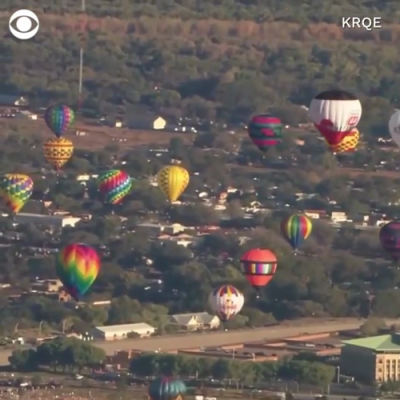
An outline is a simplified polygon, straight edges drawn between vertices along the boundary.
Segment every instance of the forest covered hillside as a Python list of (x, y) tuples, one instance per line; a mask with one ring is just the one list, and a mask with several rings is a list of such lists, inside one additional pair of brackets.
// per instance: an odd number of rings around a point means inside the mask
[[(30, 2), (30, 8), (39, 14), (41, 25), (40, 33), (31, 41), (19, 42), (8, 35), (0, 39), (0, 57), (4, 70), (0, 92), (28, 94), (35, 105), (43, 106), (56, 101), (68, 102), (73, 105), (77, 103), (79, 47), (85, 47), (84, 90), (83, 111), (88, 115), (112, 114), (131, 105), (139, 104), (171, 116), (195, 116), (206, 119), (217, 119), (235, 123), (244, 122), (255, 112), (270, 110), (281, 116), (287, 124), (306, 122), (308, 116), (297, 105), (308, 105), (314, 95), (328, 88), (345, 88), (359, 95), (365, 110), (361, 126), (363, 131), (386, 136), (387, 117), (398, 104), (400, 58), (397, 49), (400, 38), (399, 12), (395, 1), (335, 1), (322, 3), (312, 0), (297, 2), (290, 0), (284, 2), (272, 1), (170, 1), (162, 0), (149, 2), (101, 1), (87, 2), (87, 14), (79, 10), (79, 2), (63, 1), (49, 3), (39, 0)], [(349, 15), (382, 16), (382, 29), (374, 31), (358, 30), (344, 30), (338, 25), (341, 17)], [(5, 29), (9, 11), (23, 5), (5, 0), (1, 6), (3, 17), (0, 21)]]

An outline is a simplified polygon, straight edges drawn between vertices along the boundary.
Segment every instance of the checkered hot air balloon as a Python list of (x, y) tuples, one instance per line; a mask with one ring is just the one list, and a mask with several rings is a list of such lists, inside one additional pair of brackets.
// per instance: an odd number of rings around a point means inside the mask
[(161, 169), (157, 175), (157, 181), (158, 185), (167, 198), (171, 202), (177, 201), (178, 199), (188, 186), (190, 178), (189, 173), (186, 169), (180, 166), (176, 165), (171, 165), (165, 167)]
[(210, 306), (220, 319), (221, 321), (225, 322), (231, 319), (240, 312), (243, 307), (244, 303), (244, 295), (237, 289), (233, 286), (229, 285), (224, 285), (212, 291), (209, 296), (209, 302)]
[(353, 94), (340, 90), (330, 90), (319, 94), (313, 99), (310, 105), (309, 112), (310, 117), (315, 126), (324, 137), (328, 145), (337, 145), (356, 127), (360, 120), (362, 113), (362, 107), (360, 101)]
[(33, 187), (34, 185), (32, 180), (29, 176), (22, 174), (6, 174), (0, 178), (0, 196), (6, 204), (9, 209), (15, 214), (19, 212), (31, 196), (33, 191)]
[(74, 147), (72, 141), (66, 138), (63, 137), (59, 138), (52, 138), (47, 140), (44, 144), (42, 148), (43, 154), (47, 162), (48, 162), (57, 170), (61, 169), (68, 161), (71, 157), (73, 153)]
[(279, 118), (269, 115), (255, 115), (251, 120), (248, 125), (248, 134), (253, 143), (262, 151), (265, 152), (271, 147), (276, 145), (281, 142), (282, 138), (282, 132), (283, 126), (281, 121)]
[(71, 244), (62, 249), (58, 254), (56, 260), (56, 270), (59, 278), (67, 292), (77, 301), (87, 292), (94, 282), (98, 275), (100, 268), (100, 260), (96, 251), (92, 248), (84, 244)]
[(329, 147), (331, 151), (335, 154), (337, 154), (349, 152), (354, 152), (359, 142), (360, 136), (359, 130), (355, 128), (346, 136), (343, 139), (339, 144), (335, 145), (330, 145)]
[(50, 107), (46, 110), (44, 118), (47, 125), (51, 131), (55, 134), (57, 138), (61, 137), (73, 124), (75, 121), (75, 115), (73, 110), (69, 107), (65, 105), (58, 105)]
[(130, 176), (125, 172), (120, 170), (115, 169), (103, 172), (97, 179), (98, 188), (102, 195), (105, 203), (115, 205), (120, 203), (127, 194), (129, 194), (132, 188), (132, 180)]

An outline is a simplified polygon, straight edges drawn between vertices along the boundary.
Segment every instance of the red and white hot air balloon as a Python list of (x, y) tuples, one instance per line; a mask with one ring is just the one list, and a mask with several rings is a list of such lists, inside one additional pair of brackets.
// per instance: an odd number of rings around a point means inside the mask
[(324, 91), (314, 98), (310, 104), (309, 113), (311, 120), (330, 146), (338, 145), (345, 137), (353, 131), (359, 123), (362, 113), (362, 107), (360, 101), (353, 94), (339, 90)]

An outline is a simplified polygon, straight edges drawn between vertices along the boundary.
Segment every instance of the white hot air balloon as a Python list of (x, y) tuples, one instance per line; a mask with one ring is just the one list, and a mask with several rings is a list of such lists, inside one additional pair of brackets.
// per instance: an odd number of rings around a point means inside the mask
[(224, 285), (212, 291), (209, 296), (209, 304), (213, 310), (223, 322), (231, 319), (240, 312), (244, 304), (244, 296), (239, 290), (234, 287), (230, 285)]
[(362, 113), (362, 107), (360, 102), (353, 94), (339, 90), (332, 90), (321, 93), (312, 100), (309, 109), (309, 114), (312, 121), (321, 134), (323, 135), (330, 146), (338, 145), (359, 123)]
[(400, 147), (400, 110), (396, 110), (389, 120), (389, 131), (392, 138), (395, 143)]

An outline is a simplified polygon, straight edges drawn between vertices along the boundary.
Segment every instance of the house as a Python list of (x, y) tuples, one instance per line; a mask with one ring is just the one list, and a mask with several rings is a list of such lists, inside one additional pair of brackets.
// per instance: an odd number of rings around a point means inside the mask
[(56, 279), (51, 279), (47, 280), (38, 280), (31, 285), (31, 289), (34, 290), (48, 292), (54, 292), (58, 293), (63, 286), (62, 282), (60, 280)]
[(180, 224), (176, 223), (170, 225), (166, 225), (150, 223), (142, 223), (137, 225), (138, 228), (142, 228), (151, 230), (154, 234), (156, 234), (160, 235), (161, 233), (171, 235), (175, 235), (179, 233), (183, 232), (188, 228)]
[(78, 217), (55, 215), (49, 215), (29, 213), (18, 213), (15, 217), (14, 221), (18, 224), (32, 224), (41, 226), (45, 226), (51, 228), (62, 228), (67, 226), (74, 227), (82, 219)]
[(220, 321), (218, 317), (211, 315), (206, 312), (199, 313), (177, 314), (171, 316), (171, 324), (176, 325), (183, 329), (191, 331), (202, 329), (217, 329), (220, 325)]
[(90, 333), (95, 339), (104, 340), (119, 340), (129, 338), (130, 334), (136, 334), (141, 337), (146, 337), (150, 336), (155, 333), (155, 328), (150, 325), (146, 323), (135, 323), (133, 324), (126, 324), (105, 326), (101, 326), (93, 328)]
[(138, 114), (135, 116), (130, 118), (125, 124), (128, 128), (132, 129), (153, 130), (162, 130), (166, 128), (167, 122), (165, 119), (159, 116), (151, 114), (143, 115)]
[(29, 101), (24, 97), (16, 95), (0, 95), (0, 107), (15, 107), (17, 108), (26, 107), (29, 105)]
[(331, 213), (331, 221), (335, 223), (345, 222), (348, 221), (348, 218), (345, 212), (342, 212), (336, 211)]
[(327, 216), (327, 212), (324, 210), (304, 210), (304, 214), (310, 218), (313, 219), (319, 219)]
[(37, 120), (38, 119), (38, 115), (27, 110), (21, 110), (16, 114), (16, 118), (23, 119)]

